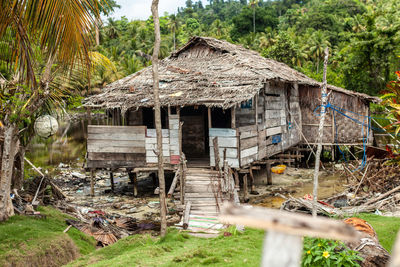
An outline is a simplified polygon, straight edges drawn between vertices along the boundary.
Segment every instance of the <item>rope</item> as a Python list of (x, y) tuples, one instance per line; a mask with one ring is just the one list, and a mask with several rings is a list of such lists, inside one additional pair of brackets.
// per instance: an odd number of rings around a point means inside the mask
[[(326, 113), (328, 109), (332, 110), (334, 126), (335, 126), (335, 135), (334, 137), (336, 146), (337, 146), (345, 162), (347, 162), (344, 152), (340, 148), (338, 141), (338, 128), (336, 122), (336, 117), (335, 112), (345, 117), (362, 126), (363, 140), (363, 154), (362, 161), (359, 167), (352, 171), (353, 172), (363, 169), (366, 165), (367, 157), (366, 152), (370, 131), (371, 129), (374, 130), (374, 128), (378, 131), (378, 130), (382, 131), (382, 129), (377, 128), (371, 126), (371, 119), (375, 117), (360, 114), (334, 105), (329, 102), (325, 105), (320, 105), (315, 108), (313, 112), (316, 116), (320, 116), (323, 111), (321, 111), (318, 115), (316, 111), (324, 106), (324, 112)], [(362, 121), (350, 116), (345, 113), (351, 113), (360, 117)], [(365, 128), (367, 129), (366, 134), (364, 134)], [(387, 119), (385, 118), (377, 118), (380, 119)]]

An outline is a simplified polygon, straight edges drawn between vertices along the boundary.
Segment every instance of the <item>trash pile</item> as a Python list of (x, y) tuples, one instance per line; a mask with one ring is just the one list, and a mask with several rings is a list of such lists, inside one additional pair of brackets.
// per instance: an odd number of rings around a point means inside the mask
[[(90, 196), (90, 176), (81, 170), (72, 168), (65, 164), (59, 164), (58, 173), (53, 179), (43, 175), (31, 178), (24, 183), (23, 190), (14, 190), (12, 196), (14, 208), (18, 214), (30, 215), (38, 217), (45, 217), (35, 210), (38, 205), (51, 205), (76, 219), (65, 220), (67, 224), (95, 238), (100, 246), (106, 246), (114, 243), (119, 239), (127, 236), (144, 232), (156, 234), (160, 231), (159, 205), (158, 195), (154, 195), (154, 186), (152, 178), (145, 175), (140, 176), (139, 185), (141, 189), (139, 198), (133, 198), (133, 186), (130, 182), (128, 175), (121, 173), (114, 173), (114, 191), (112, 191), (108, 172), (98, 171), (95, 176), (95, 196)], [(168, 205), (167, 224), (173, 225), (181, 220), (172, 200)]]
[(99, 246), (105, 246), (113, 244), (119, 239), (123, 238), (130, 235), (146, 232), (159, 231), (160, 227), (159, 222), (145, 221), (138, 222), (135, 218), (118, 216), (120, 217), (113, 216), (100, 210), (91, 210), (63, 203), (65, 204), (59, 207), (59, 208), (68, 214), (78, 219), (74, 220), (68, 219), (66, 223), (89, 235), (94, 237)]
[[(318, 201), (316, 207), (318, 215), (350, 215), (361, 212), (375, 212), (380, 215), (383, 212), (398, 212), (400, 215), (400, 166), (397, 164), (389, 164), (390, 161), (378, 159), (370, 159), (364, 169), (360, 171), (350, 171), (347, 167), (343, 166), (343, 174), (346, 175), (349, 184), (346, 190), (338, 195), (334, 196), (323, 201)], [(307, 213), (311, 213), (313, 205), (312, 196), (305, 196), (302, 198), (297, 198), (289, 197), (281, 206), (282, 210), (302, 212)]]

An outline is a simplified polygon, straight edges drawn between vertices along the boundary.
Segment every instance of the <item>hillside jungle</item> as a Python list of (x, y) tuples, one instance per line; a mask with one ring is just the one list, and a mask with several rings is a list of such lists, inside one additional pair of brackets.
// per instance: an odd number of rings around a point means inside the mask
[[(90, 197), (90, 173), (85, 173), (82, 167), (85, 159), (87, 114), (81, 106), (84, 98), (97, 93), (112, 82), (150, 66), (155, 42), (153, 17), (143, 20), (116, 19), (111, 16), (119, 7), (119, 0), (98, 0), (72, 1), (66, 6), (63, 1), (0, 0), (0, 153), (1, 157), (0, 196), (0, 266), (200, 266), (255, 266), (261, 263), (265, 231), (246, 227), (244, 232), (233, 226), (217, 231), (212, 238), (202, 238), (173, 227), (182, 220), (178, 209), (172, 202), (167, 205), (168, 234), (160, 238), (160, 204), (157, 190), (149, 177), (139, 177), (139, 197), (134, 198), (132, 181), (122, 172), (114, 172), (115, 191), (110, 192), (109, 172), (99, 170), (95, 175), (94, 197)], [(400, 150), (396, 144), (400, 144), (400, 4), (394, 0), (274, 0), (224, 0), (194, 1), (188, 0), (173, 14), (160, 14), (161, 41), (159, 59), (167, 57), (194, 36), (207, 36), (225, 40), (259, 52), (262, 56), (280, 61), (318, 81), (323, 81), (324, 49), (329, 48), (327, 83), (382, 98), (381, 104), (370, 104), (375, 121), (372, 125), (376, 133), (390, 133), (390, 137), (379, 141), (384, 159), (371, 158), (360, 170), (364, 148), (354, 151), (342, 146), (343, 159), (330, 163), (329, 151), (323, 152), (319, 198), (323, 199), (316, 210), (319, 215), (342, 221), (354, 226), (364, 238), (354, 242), (305, 237), (301, 256), (301, 266), (386, 266), (390, 258), (396, 255), (394, 246), (400, 226)], [(312, 190), (313, 169), (290, 166), (283, 175), (273, 173), (274, 186), (258, 186), (245, 201), (254, 206), (311, 212), (309, 194)], [(38, 137), (35, 120), (49, 114), (58, 120), (59, 131), (49, 138)], [(102, 110), (92, 112), (90, 124), (100, 124), (107, 121)], [(306, 156), (302, 163), (310, 167), (314, 158)], [(262, 182), (267, 175), (260, 171), (256, 178)], [(208, 226), (209, 218), (201, 218), (198, 223)], [(174, 177), (166, 177), (168, 189)]]

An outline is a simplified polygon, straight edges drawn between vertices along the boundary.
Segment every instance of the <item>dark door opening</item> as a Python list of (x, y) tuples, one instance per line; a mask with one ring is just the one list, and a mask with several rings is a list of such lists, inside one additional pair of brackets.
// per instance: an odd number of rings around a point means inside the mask
[(180, 120), (184, 122), (182, 129), (182, 150), (188, 160), (192, 161), (196, 160), (200, 161), (201, 159), (209, 164), (209, 146), (207, 114), (207, 109), (203, 106), (197, 106), (195, 107), (191, 106), (182, 108), (180, 112)]

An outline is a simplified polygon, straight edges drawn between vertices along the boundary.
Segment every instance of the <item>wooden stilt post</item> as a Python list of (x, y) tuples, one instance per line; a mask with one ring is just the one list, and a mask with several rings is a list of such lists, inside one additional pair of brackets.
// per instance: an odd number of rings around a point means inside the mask
[(255, 187), (254, 176), (252, 166), (251, 164), (249, 171), (250, 177), (250, 191), (251, 193), (255, 192)]
[(236, 109), (234, 105), (231, 109), (231, 128), (234, 129), (236, 128)]
[(92, 169), (90, 170), (91, 174), (91, 196), (93, 197), (95, 193), (94, 188), (95, 183), (94, 179), (95, 173), (94, 169)]
[(243, 178), (243, 197), (245, 202), (247, 201), (248, 197), (248, 187), (247, 174), (245, 174)]
[(211, 129), (212, 127), (212, 120), (211, 109), (209, 106), (208, 111), (208, 128)]
[(114, 176), (112, 171), (110, 171), (110, 179), (111, 189), (113, 193), (114, 191), (115, 188), (114, 187)]
[(272, 176), (271, 167), (271, 163), (266, 163), (267, 180), (267, 185), (272, 185)]
[(235, 187), (237, 190), (238, 191), (240, 190), (239, 179), (239, 174), (237, 170), (235, 168), (234, 172), (235, 182)]
[(134, 172), (132, 173), (133, 177), (133, 189), (134, 197), (137, 197), (138, 193), (138, 187), (137, 176), (137, 172)]

